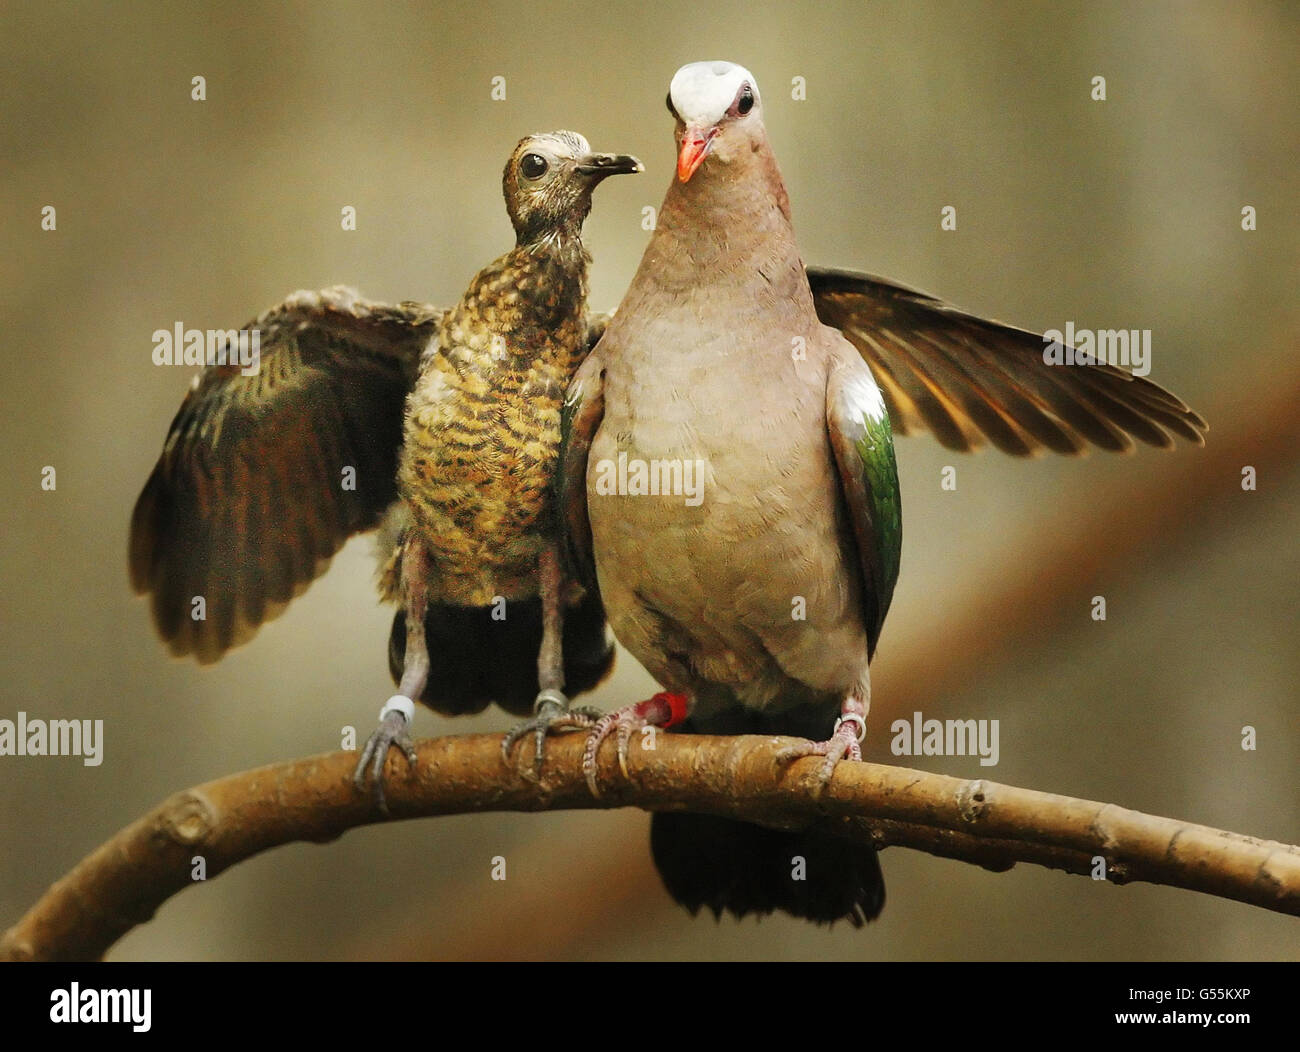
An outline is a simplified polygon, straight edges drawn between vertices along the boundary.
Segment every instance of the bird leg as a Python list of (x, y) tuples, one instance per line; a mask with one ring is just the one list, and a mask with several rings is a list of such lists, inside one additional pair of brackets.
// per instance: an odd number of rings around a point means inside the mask
[(390, 748), (396, 747), (402, 751), (411, 765), (415, 765), (417, 756), (409, 731), (414, 715), (414, 699), (420, 697), (427, 681), (430, 666), (425, 633), (425, 618), (428, 590), (428, 559), (422, 544), (409, 534), (402, 547), (401, 576), (407, 635), (402, 676), (397, 693), (381, 708), (379, 725), (366, 742), (354, 772), (353, 781), (358, 789), (365, 789), (368, 767), (377, 806), (382, 813), (388, 813), (383, 784), (385, 762)]
[(599, 797), (596, 757), (601, 743), (612, 733), (616, 733), (619, 765), (625, 778), (630, 777), (627, 765), (627, 755), (630, 738), (634, 732), (648, 726), (667, 729), (685, 719), (690, 701), (686, 695), (662, 691), (649, 699), (607, 714), (592, 727), (586, 742), (582, 764), (587, 783), (593, 796)]
[(861, 743), (866, 735), (866, 716), (869, 709), (870, 690), (869, 682), (864, 676), (864, 682), (843, 700), (840, 716), (829, 739), (819, 742), (808, 741), (782, 748), (777, 754), (777, 762), (788, 762), (807, 756), (822, 756), (827, 757), (819, 774), (820, 785), (817, 791), (818, 795), (829, 784), (839, 760), (847, 758), (854, 761), (861, 761)]
[(534, 716), (513, 726), (502, 741), (502, 757), (507, 760), (515, 743), (530, 732), (535, 735), (534, 771), (540, 777), (545, 738), (548, 733), (569, 729), (587, 728), (604, 715), (600, 710), (584, 706), (570, 708), (569, 700), (563, 692), (563, 609), (562, 596), (564, 581), (557, 545), (548, 543), (539, 557), (539, 588), (542, 607), (543, 635), (538, 657), (539, 693), (534, 703)]

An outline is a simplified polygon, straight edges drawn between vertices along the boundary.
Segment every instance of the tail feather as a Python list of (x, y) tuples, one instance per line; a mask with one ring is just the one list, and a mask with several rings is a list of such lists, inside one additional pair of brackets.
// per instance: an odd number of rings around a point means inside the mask
[(693, 914), (706, 907), (719, 919), (725, 910), (738, 918), (751, 914), (760, 916), (779, 911), (820, 924), (844, 919), (857, 928), (878, 916), (884, 906), (885, 890), (877, 853), (872, 846), (819, 831), (783, 832), (713, 815), (665, 812), (652, 816), (651, 845), (655, 864), (670, 895)]
[[(419, 700), (440, 713), (451, 716), (477, 713), (493, 702), (515, 715), (529, 714), (539, 689), (537, 663), (542, 636), (541, 600), (525, 600), (508, 603), (505, 619), (493, 619), (493, 609), (432, 604), (425, 613), (425, 635), (431, 665), (427, 685)], [(565, 692), (572, 697), (592, 689), (608, 675), (614, 660), (614, 646), (606, 630), (603, 609), (598, 598), (590, 594), (564, 612), (563, 633)], [(406, 646), (406, 620), (404, 610), (396, 613), (389, 639), (389, 666), (395, 682), (400, 682)]]
[[(885, 899), (885, 887), (875, 847), (821, 830), (783, 831), (712, 815), (662, 811), (651, 818), (651, 845), (655, 864), (670, 895), (693, 914), (706, 907), (719, 919), (724, 911), (740, 918), (752, 913), (760, 916), (779, 911), (820, 924), (846, 920), (856, 928), (880, 915)], [(824, 705), (812, 702), (770, 714), (734, 706), (713, 711), (707, 723), (693, 717), (677, 729), (685, 733), (744, 734), (778, 734), (817, 738), (830, 728)]]

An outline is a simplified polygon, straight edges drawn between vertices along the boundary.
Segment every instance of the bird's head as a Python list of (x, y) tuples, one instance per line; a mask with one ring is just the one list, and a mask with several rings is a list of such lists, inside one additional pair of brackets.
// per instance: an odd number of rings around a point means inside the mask
[(723, 61), (693, 62), (680, 68), (672, 78), (666, 104), (678, 123), (675, 134), (678, 145), (677, 177), (685, 184), (709, 156), (726, 165), (742, 151), (750, 151), (762, 136), (761, 100), (755, 78), (743, 66)]
[(503, 189), (509, 214), (520, 244), (530, 244), (557, 233), (577, 234), (590, 208), (592, 190), (608, 175), (643, 172), (642, 162), (630, 155), (594, 153), (583, 136), (569, 131), (527, 136), (518, 143), (504, 170)]

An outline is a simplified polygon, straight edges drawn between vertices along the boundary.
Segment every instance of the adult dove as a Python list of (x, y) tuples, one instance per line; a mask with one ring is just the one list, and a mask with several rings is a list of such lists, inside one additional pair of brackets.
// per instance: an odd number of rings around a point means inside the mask
[[(858, 760), (870, 698), (870, 668), (899, 572), (902, 513), (891, 431), (928, 427), (951, 448), (969, 449), (986, 437), (1008, 453), (1130, 448), (1132, 436), (1163, 447), (1173, 443), (1166, 429), (1200, 444), (1205, 422), (1162, 388), (1109, 365), (1064, 369), (1044, 364), (1042, 337), (967, 315), (918, 292), (860, 274), (804, 269), (792, 229), (789, 201), (764, 126), (755, 77), (733, 62), (685, 65), (672, 79), (667, 105), (676, 120), (677, 170), (630, 290), (569, 389), (560, 496), (575, 563), (599, 592), (616, 637), (667, 690), (606, 717), (589, 734), (585, 757), (588, 781), (597, 792), (595, 755), (605, 737), (615, 734), (625, 771), (628, 736), (647, 724), (703, 733), (792, 735), (810, 739), (784, 756), (824, 755), (824, 781), (844, 757)], [(884, 884), (874, 848), (817, 831), (779, 831), (706, 815), (659, 813), (652, 818), (652, 853), (669, 892), (687, 908), (762, 914), (778, 910), (820, 922), (869, 920), (884, 906)]]

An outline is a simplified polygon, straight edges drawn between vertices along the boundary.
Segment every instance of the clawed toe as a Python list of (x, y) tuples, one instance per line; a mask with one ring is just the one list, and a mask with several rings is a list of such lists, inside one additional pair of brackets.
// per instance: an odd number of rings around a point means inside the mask
[(584, 750), (582, 763), (585, 779), (594, 798), (600, 796), (597, 780), (597, 754), (602, 743), (612, 733), (616, 735), (619, 765), (624, 778), (630, 777), (627, 761), (629, 744), (633, 733), (647, 726), (667, 728), (685, 719), (687, 699), (684, 695), (662, 692), (645, 701), (612, 712), (597, 721), (591, 729)]
[(364, 745), (353, 773), (353, 785), (363, 792), (369, 779), (376, 805), (382, 813), (389, 814), (384, 789), (384, 769), (390, 747), (397, 747), (414, 767), (417, 761), (417, 754), (409, 732), (414, 706), (405, 696), (395, 695), (381, 710), (379, 725)]
[[(592, 796), (599, 797), (600, 793), (597, 781), (597, 771), (596, 758), (600, 745), (620, 724), (620, 719), (630, 719), (631, 709), (623, 709), (605, 716), (594, 725), (589, 734), (585, 745), (582, 763), (585, 778)], [(619, 740), (619, 762), (625, 776), (627, 776), (624, 737), (620, 727)]]
[(841, 760), (861, 761), (861, 741), (865, 735), (865, 723), (859, 715), (847, 715), (840, 718), (831, 737), (825, 741), (817, 742), (809, 741), (781, 748), (776, 754), (777, 762), (787, 763), (809, 756), (825, 756), (825, 761), (819, 773), (819, 793), (831, 782), (836, 767)]
[(502, 758), (508, 763), (510, 753), (516, 743), (530, 733), (534, 734), (534, 773), (540, 776), (547, 734), (577, 729), (591, 728), (604, 714), (598, 710), (586, 706), (570, 708), (566, 696), (557, 690), (542, 690), (534, 703), (534, 717), (517, 723), (502, 739)]

